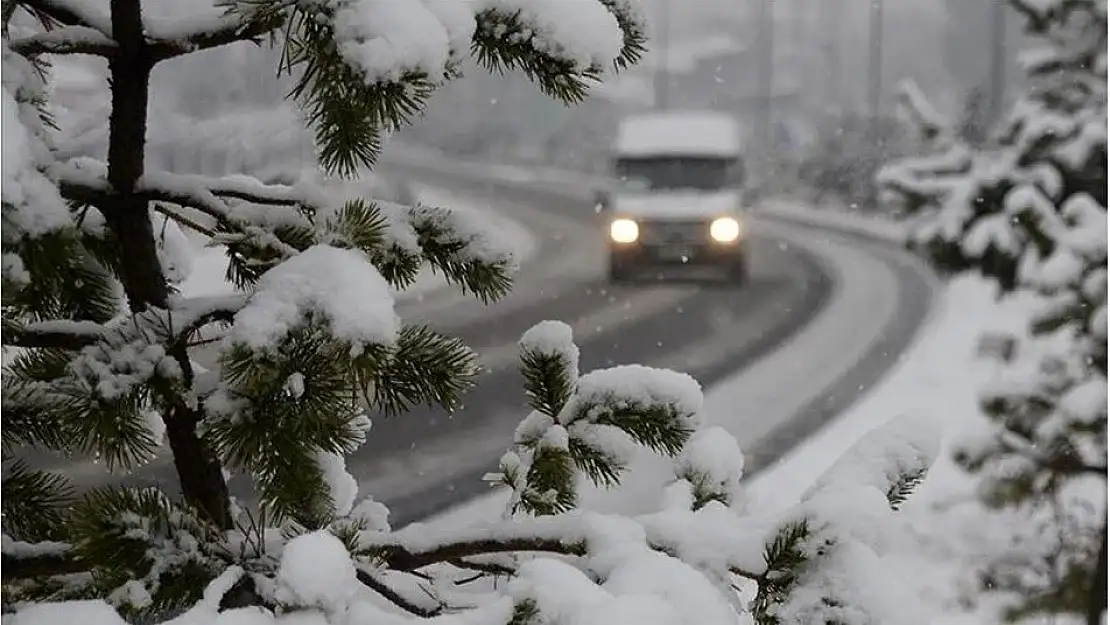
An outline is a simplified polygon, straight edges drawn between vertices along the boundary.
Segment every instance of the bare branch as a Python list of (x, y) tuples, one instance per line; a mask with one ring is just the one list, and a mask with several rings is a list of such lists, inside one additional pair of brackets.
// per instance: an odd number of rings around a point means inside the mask
[(153, 205), (153, 210), (180, 224), (185, 226), (195, 231), (210, 237), (215, 235), (214, 230), (201, 224), (194, 220), (170, 208), (170, 205), (155, 202)]
[(292, 187), (283, 185), (269, 185), (259, 182), (236, 179), (222, 178), (216, 178), (208, 181), (208, 187), (215, 196), (234, 199), (256, 204), (283, 206), (307, 205), (311, 203)]
[(564, 539), (522, 535), (518, 532), (512, 532), (518, 535), (500, 538), (481, 537), (448, 542), (428, 548), (408, 547), (401, 542), (390, 540), (391, 536), (384, 536), (388, 541), (377, 544), (370, 538), (363, 547), (369, 551), (374, 552), (381, 561), (391, 569), (402, 571), (412, 571), (440, 562), (450, 562), (485, 554), (517, 552), (543, 552), (567, 555), (584, 555), (586, 551), (585, 541), (581, 539)]
[(358, 569), (356, 573), (359, 581), (372, 590), (405, 611), (416, 616), (426, 618), (434, 617), (442, 613), (443, 609), (442, 605), (432, 608), (423, 608), (414, 601), (407, 598), (383, 581), (376, 578), (370, 573), (362, 569)]
[(516, 573), (515, 569), (493, 562), (488, 562), (476, 559), (454, 559), (448, 563), (460, 569), (471, 570), (492, 575), (511, 575)]

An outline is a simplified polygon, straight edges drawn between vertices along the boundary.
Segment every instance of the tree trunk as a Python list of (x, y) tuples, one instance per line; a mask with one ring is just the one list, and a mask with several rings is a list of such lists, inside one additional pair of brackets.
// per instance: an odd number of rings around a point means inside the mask
[[(108, 179), (114, 192), (111, 202), (101, 207), (109, 226), (116, 238), (121, 280), (132, 312), (137, 313), (151, 306), (163, 307), (167, 305), (169, 290), (158, 259), (155, 236), (146, 201), (135, 193), (136, 182), (143, 176), (150, 76), (154, 64), (146, 47), (143, 32), (141, 0), (111, 0), (113, 37), (120, 48), (109, 64), (112, 105), (109, 122)], [(195, 431), (201, 413), (179, 402), (166, 415), (167, 435), (183, 493), (188, 500), (222, 528), (228, 528), (230, 523), (228, 490), (216, 455), (205, 446)], [(193, 374), (184, 346), (171, 352), (180, 365), (187, 383), (191, 382)]]
[(1108, 560), (1107, 525), (1104, 519), (1100, 550), (1092, 577), (1088, 598), (1087, 625), (1100, 625), (1102, 615), (1107, 608), (1108, 574), (1107, 576)]

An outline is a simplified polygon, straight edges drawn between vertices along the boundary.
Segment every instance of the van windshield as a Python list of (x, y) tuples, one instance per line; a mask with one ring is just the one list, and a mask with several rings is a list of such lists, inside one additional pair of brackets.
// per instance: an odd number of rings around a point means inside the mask
[(663, 157), (631, 158), (622, 157), (615, 160), (615, 173), (628, 189), (645, 191), (690, 189), (711, 191), (718, 190), (734, 185), (739, 181), (737, 159), (705, 157), (681, 157), (667, 156)]

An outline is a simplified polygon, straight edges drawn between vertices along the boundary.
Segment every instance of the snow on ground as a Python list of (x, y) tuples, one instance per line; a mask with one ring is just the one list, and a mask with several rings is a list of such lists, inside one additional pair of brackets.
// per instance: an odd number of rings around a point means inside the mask
[[(537, 247), (537, 239), (523, 225), (500, 212), (484, 207), (480, 207), (470, 200), (461, 200), (448, 191), (430, 188), (419, 188), (418, 193), (420, 202), (432, 206), (443, 206), (465, 213), (473, 213), (484, 223), (492, 239), (511, 243), (517, 261), (522, 263), (533, 256)], [(192, 268), (188, 278), (180, 285), (183, 295), (193, 297), (223, 295), (233, 293), (235, 288), (226, 280), (227, 259), (223, 247), (204, 247), (205, 240), (192, 234), (189, 241), (193, 248)], [(445, 281), (425, 267), (412, 285), (400, 292), (393, 290), (395, 299), (400, 302), (420, 299), (447, 286)]]
[(932, 624), (958, 625), (993, 622), (985, 601), (975, 613), (963, 611), (961, 589), (969, 590), (962, 559), (969, 557), (968, 541), (981, 541), (991, 530), (991, 520), (974, 501), (973, 479), (951, 461), (953, 445), (964, 438), (968, 429), (982, 426), (976, 402), (978, 392), (993, 374), (992, 364), (974, 359), (978, 338), (983, 332), (1021, 331), (1028, 318), (1017, 303), (1006, 307), (994, 300), (995, 287), (980, 278), (964, 277), (948, 284), (930, 325), (881, 384), (845, 414), (747, 483), (747, 503), (753, 510), (781, 510), (793, 504), (813, 482), (862, 436), (896, 418), (905, 417), (925, 420), (941, 430), (944, 441), (940, 456), (923, 484), (903, 508), (916, 532), (901, 545), (894, 560), (921, 581), (920, 595)]

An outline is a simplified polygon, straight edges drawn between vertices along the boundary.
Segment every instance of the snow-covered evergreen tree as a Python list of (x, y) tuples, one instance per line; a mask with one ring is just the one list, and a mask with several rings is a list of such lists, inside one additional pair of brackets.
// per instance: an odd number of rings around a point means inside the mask
[[(983, 500), (992, 508), (1019, 510), (1026, 521), (1012, 550), (983, 567), (983, 586), (1012, 595), (1006, 615), (1014, 619), (1034, 614), (1077, 614), (1097, 624), (1106, 604), (1106, 518), (1104, 497), (1107, 468), (1107, 124), (1107, 0), (1011, 0), (1022, 15), (1033, 46), (1022, 56), (1029, 89), (983, 148), (971, 147), (936, 120), (918, 125), (936, 148), (930, 155), (894, 163), (879, 175), (889, 199), (909, 217), (912, 246), (923, 251), (941, 268), (951, 271), (978, 271), (997, 280), (1004, 291), (1032, 301), (1028, 334), (1007, 341), (1017, 349), (999, 350), (1006, 362), (996, 384), (984, 390), (980, 406), (995, 428), (991, 434), (965, 445), (956, 458), (966, 469), (980, 476)], [(906, 99), (919, 120), (932, 117), (914, 97)]]
[[(701, 426), (701, 388), (685, 374), (630, 365), (578, 375), (578, 354), (567, 325), (544, 321), (520, 339), (520, 362), (530, 408), (493, 480), (512, 488), (512, 505), (498, 525), (433, 531), (417, 526), (391, 531), (385, 506), (359, 493), (344, 461), (371, 433), (371, 417), (395, 415), (420, 402), (454, 409), (477, 374), (476, 354), (456, 339), (397, 318), (392, 295), (429, 265), (463, 290), (492, 301), (511, 288), (514, 257), (451, 209), (348, 197), (315, 176), (281, 186), (242, 176), (217, 178), (151, 170), (145, 160), (150, 71), (163, 60), (244, 41), (273, 41), (297, 87), (291, 93), (314, 133), (321, 171), (349, 179), (374, 164), (383, 135), (411, 118), (468, 53), (490, 69), (520, 68), (550, 95), (575, 103), (601, 76), (636, 60), (644, 45), (642, 20), (631, 0), (240, 0), (198, 5), (188, 19), (160, 17), (156, 0), (10, 0), (3, 3), (3, 343), (9, 360), (3, 375), (3, 608), (12, 624), (170, 622), (180, 625), (432, 623), (477, 625), (604, 623), (731, 625), (747, 610), (763, 623), (907, 623), (913, 594), (882, 568), (882, 553), (897, 529), (895, 509), (929, 466), (935, 441), (913, 427), (879, 430), (816, 485), (797, 508), (770, 520), (745, 516), (735, 500), (744, 462), (727, 431)], [(68, 158), (52, 141), (48, 58), (66, 54), (93, 55), (107, 60), (111, 102), (106, 158)], [(593, 514), (576, 508), (579, 476), (607, 485), (618, 481), (632, 451), (645, 447), (676, 459), (667, 508), (638, 519)], [(181, 497), (157, 488), (108, 487), (77, 495), (63, 477), (9, 458), (24, 446), (99, 457), (108, 470), (126, 470), (150, 459), (164, 440), (174, 461)], [(183, 229), (225, 246), (234, 295), (199, 298), (178, 291), (187, 269), (174, 248)], [(229, 495), (226, 479), (232, 471), (249, 477), (261, 505), (244, 510)], [(195, 362), (202, 342), (219, 353), (210, 371)], [(732, 588), (743, 578), (758, 585), (748, 606)], [(511, 578), (506, 586), (479, 583), (495, 577)]]
[(904, 130), (895, 119), (884, 117), (876, 121), (856, 113), (846, 113), (826, 118), (817, 129), (816, 138), (800, 159), (798, 175), (802, 184), (812, 191), (813, 200), (818, 203), (828, 200), (862, 210), (872, 210), (876, 196), (875, 175), (879, 168), (892, 159), (909, 153)]

